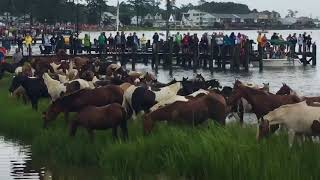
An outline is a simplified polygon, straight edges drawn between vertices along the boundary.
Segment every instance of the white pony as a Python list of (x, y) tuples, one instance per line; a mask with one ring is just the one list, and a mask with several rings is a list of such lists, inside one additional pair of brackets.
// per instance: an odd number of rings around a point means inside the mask
[(200, 94), (207, 94), (210, 92), (202, 89), (199, 90), (187, 96), (178, 96), (180, 95), (172, 96), (172, 97), (158, 103), (151, 108), (150, 109), (151, 112), (156, 110), (160, 108), (173, 103), (179, 101), (183, 102), (187, 102), (191, 99), (187, 97), (195, 97), (199, 95)]
[(305, 135), (309, 136), (314, 135), (320, 135), (320, 107), (310, 106), (307, 105), (306, 101), (304, 101), (296, 104), (284, 105), (270, 112), (264, 116), (260, 123), (259, 128), (257, 132), (257, 139), (259, 139), (264, 136), (265, 136), (269, 133), (271, 125), (282, 125), (288, 129), (289, 142), (290, 148), (294, 141), (295, 135)]

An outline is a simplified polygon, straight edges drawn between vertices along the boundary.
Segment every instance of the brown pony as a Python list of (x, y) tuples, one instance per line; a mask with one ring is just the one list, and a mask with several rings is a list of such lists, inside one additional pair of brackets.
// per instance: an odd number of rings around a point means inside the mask
[(72, 94), (62, 97), (58, 99), (49, 106), (47, 112), (43, 112), (44, 127), (47, 127), (47, 123), (56, 119), (56, 118), (61, 112), (65, 112), (65, 120), (68, 121), (68, 112), (78, 112), (83, 108), (89, 106), (104, 106), (112, 103), (116, 103), (123, 104), (123, 96), (124, 92), (119, 86), (111, 85), (106, 86), (94, 89), (86, 89), (80, 90)]
[(232, 96), (228, 99), (228, 105), (233, 105), (236, 103), (242, 98), (246, 99), (252, 106), (252, 110), (256, 115), (258, 119), (262, 118), (265, 115), (271, 111), (283, 105), (290, 104), (298, 103), (301, 102), (300, 98), (294, 95), (290, 95), (286, 96), (276, 95), (264, 92), (264, 91), (259, 90), (248, 87), (241, 84), (239, 85), (240, 84), (236, 85), (235, 85)]
[[(283, 83), (282, 87), (280, 89), (276, 94), (279, 95), (294, 95), (298, 96), (296, 92), (290, 88), (287, 84)], [(306, 101), (308, 105), (314, 106), (315, 101), (316, 103), (320, 103), (320, 99), (319, 95), (318, 97), (307, 97), (303, 96), (299, 98), (303, 101)]]
[(225, 125), (225, 121), (227, 110), (226, 102), (224, 98), (220, 95), (213, 93), (208, 94), (194, 99), (187, 102), (178, 101), (171, 104), (158, 109), (144, 116), (144, 133), (149, 135), (154, 125), (154, 121), (163, 121), (167, 120), (169, 122), (180, 123), (192, 125), (197, 125), (202, 123), (208, 119), (213, 119), (220, 123), (220, 124)]
[(114, 140), (115, 139), (117, 139), (117, 130), (120, 125), (120, 129), (121, 128), (124, 140), (128, 138), (127, 117), (125, 109), (119, 104), (115, 103), (109, 105), (100, 107), (90, 106), (84, 108), (80, 110), (77, 114), (75, 119), (71, 122), (70, 127), (70, 135), (74, 137), (78, 126), (82, 126), (82, 127), (86, 128), (92, 140), (94, 137), (94, 130), (102, 130), (112, 128), (112, 132)]

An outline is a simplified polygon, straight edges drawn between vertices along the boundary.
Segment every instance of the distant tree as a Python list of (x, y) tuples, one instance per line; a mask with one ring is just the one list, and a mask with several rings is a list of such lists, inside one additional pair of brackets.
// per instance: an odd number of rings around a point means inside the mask
[(87, 1), (88, 15), (88, 23), (91, 24), (97, 24), (101, 22), (101, 20), (102, 12), (106, 9), (107, 5), (106, 4), (106, 0), (85, 0)]
[(295, 18), (298, 12), (297, 10), (288, 9), (288, 13), (286, 17), (292, 17), (293, 18), (294, 16)]
[[(152, 1), (150, 0), (128, 0), (128, 3), (134, 7), (136, 16), (137, 18), (137, 25), (139, 25), (139, 19), (143, 19), (141, 18), (148, 13), (148, 7), (152, 7)], [(141, 24), (143, 22), (140, 22), (140, 26)]]

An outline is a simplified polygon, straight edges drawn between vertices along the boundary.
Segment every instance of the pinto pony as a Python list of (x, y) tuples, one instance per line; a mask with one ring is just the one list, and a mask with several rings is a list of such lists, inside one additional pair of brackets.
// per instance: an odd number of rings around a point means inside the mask
[(149, 134), (152, 130), (156, 121), (167, 121), (171, 123), (179, 123), (193, 125), (197, 125), (205, 122), (208, 118), (216, 120), (219, 124), (225, 125), (225, 121), (227, 110), (226, 102), (224, 98), (220, 95), (213, 93), (200, 97), (196, 98), (187, 102), (183, 102), (179, 101), (158, 109), (144, 116), (144, 121), (143, 125), (145, 134)]
[(280, 124), (285, 126), (288, 130), (289, 145), (292, 146), (293, 144), (295, 135), (320, 136), (320, 107), (314, 107), (310, 106), (304, 101), (299, 103), (295, 104), (284, 105), (270, 112), (261, 119), (257, 133), (257, 140), (258, 140), (270, 134), (270, 126)]

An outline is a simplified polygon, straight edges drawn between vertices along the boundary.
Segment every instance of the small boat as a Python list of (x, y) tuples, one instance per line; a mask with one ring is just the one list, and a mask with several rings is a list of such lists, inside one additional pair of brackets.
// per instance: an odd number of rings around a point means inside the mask
[[(298, 59), (290, 59), (292, 60), (284, 59), (263, 59), (263, 67), (295, 67), (302, 66), (302, 62)], [(251, 62), (253, 67), (259, 67), (259, 61), (254, 61), (252, 62)]]
[(270, 32), (267, 30), (258, 30), (257, 33), (265, 34)]

